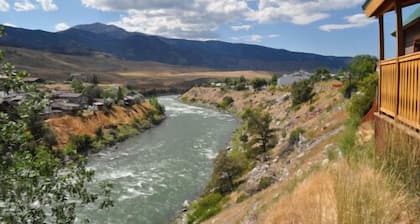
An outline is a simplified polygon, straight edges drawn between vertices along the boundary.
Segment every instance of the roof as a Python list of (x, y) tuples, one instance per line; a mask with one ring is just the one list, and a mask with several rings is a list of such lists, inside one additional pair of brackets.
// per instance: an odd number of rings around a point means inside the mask
[(366, 0), (362, 7), (364, 9), (366, 9), (369, 4), (371, 1), (372, 0)]
[[(403, 28), (404, 30), (410, 27), (417, 22), (420, 18), (420, 6), (419, 6), (404, 20), (403, 24)], [(396, 31), (395, 31), (391, 34), (394, 36), (396, 35)]]
[(420, 18), (420, 6), (418, 6), (414, 11), (414, 12), (409, 15), (411, 16), (408, 16), (404, 22), (404, 26), (406, 26), (410, 24)]
[(58, 96), (61, 98), (77, 98), (82, 96), (82, 94), (78, 93), (63, 93)]
[[(366, 15), (366, 16), (371, 17), (375, 16), (377, 17), (395, 9), (394, 1), (390, 0), (366, 0), (362, 7)], [(420, 0), (398, 0), (402, 8), (413, 5), (417, 4)]]

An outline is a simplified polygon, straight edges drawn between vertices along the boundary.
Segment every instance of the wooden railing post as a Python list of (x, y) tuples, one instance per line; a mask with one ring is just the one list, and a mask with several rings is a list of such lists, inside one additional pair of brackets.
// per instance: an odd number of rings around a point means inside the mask
[(377, 109), (380, 114), (381, 108), (381, 104), (382, 100), (381, 97), (382, 81), (381, 83), (382, 75), (382, 70), (381, 61), (383, 61), (385, 57), (384, 52), (384, 20), (383, 15), (381, 15), (378, 17), (379, 25), (379, 64), (378, 62), (379, 70), (378, 86), (377, 95)]
[(395, 9), (396, 13), (396, 22), (397, 28), (396, 32), (397, 46), (396, 68), (397, 74), (397, 94), (396, 111), (395, 118), (393, 119), (397, 119), (398, 116), (400, 111), (399, 107), (401, 102), (400, 101), (400, 81), (401, 81), (399, 57), (400, 56), (404, 55), (405, 48), (404, 45), (403, 28), (402, 17), (402, 13), (401, 4), (399, 0), (394, 0)]

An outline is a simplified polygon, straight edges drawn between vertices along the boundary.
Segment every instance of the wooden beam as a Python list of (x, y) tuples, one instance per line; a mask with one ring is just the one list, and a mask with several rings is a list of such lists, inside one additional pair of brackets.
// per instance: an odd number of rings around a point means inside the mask
[(402, 13), (401, 5), (399, 0), (394, 0), (394, 5), (396, 13), (396, 20), (397, 28), (396, 32), (397, 46), (396, 68), (397, 76), (397, 98), (395, 115), (394, 119), (397, 119), (400, 112), (400, 80), (401, 80), (400, 69), (399, 56), (401, 56), (404, 54), (403, 49), (404, 40), (403, 37)]
[(385, 59), (384, 41), (384, 20), (383, 15), (381, 15), (378, 17), (379, 25), (379, 60), (381, 61)]
[(381, 89), (382, 69), (381, 60), (382, 62), (385, 58), (384, 41), (384, 20), (383, 15), (381, 15), (378, 17), (379, 25), (379, 75), (377, 92), (378, 96), (377, 97), (377, 102), (378, 110), (380, 113), (381, 103), (382, 102), (381, 95)]
[(401, 4), (399, 0), (394, 0), (395, 9), (396, 13), (396, 24), (397, 28), (396, 32), (397, 46), (397, 56), (403, 56), (405, 53), (404, 34), (403, 29), (402, 15), (402, 11)]

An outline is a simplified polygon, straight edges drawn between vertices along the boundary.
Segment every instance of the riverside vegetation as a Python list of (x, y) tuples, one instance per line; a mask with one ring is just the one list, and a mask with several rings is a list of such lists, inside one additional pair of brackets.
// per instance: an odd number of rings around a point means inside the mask
[(264, 90), (228, 90), (223, 88), (195, 87), (181, 97), (185, 102), (204, 103), (236, 113), (243, 121), (243, 125), (236, 131), (228, 148), (221, 150), (214, 162), (214, 169), (212, 177), (202, 196), (193, 203), (184, 215), (184, 221), (188, 223), (359, 223), (419, 223), (420, 162), (418, 142), (408, 141), (397, 131), (391, 140), (394, 144), (383, 153), (376, 153), (374, 147), (374, 133), (371, 121), (361, 122), (363, 117), (371, 109), (377, 83), (376, 59), (370, 56), (356, 56), (345, 73), (345, 79), (340, 82), (333, 80), (324, 69), (320, 70), (309, 80), (300, 82), (286, 88), (268, 87)]
[[(45, 107), (47, 100), (44, 92), (39, 90), (39, 85), (25, 83), (23, 79), (29, 75), (24, 72), (15, 70), (14, 66), (4, 60), (3, 52), (0, 52), (0, 73), (2, 77), (1, 88), (7, 92), (15, 92), (24, 93), (24, 98), (18, 105), (9, 105), (6, 110), (0, 110), (0, 223), (74, 223), (76, 218), (76, 211), (92, 204), (103, 210), (113, 206), (113, 202), (110, 197), (112, 185), (108, 183), (101, 183), (99, 190), (94, 191), (87, 187), (93, 181), (94, 171), (86, 169), (87, 160), (85, 156), (80, 154), (93, 147), (105, 146), (134, 134), (145, 127), (150, 126), (147, 122), (158, 123), (163, 119), (164, 109), (153, 97), (147, 104), (146, 114), (139, 120), (134, 119), (132, 123), (110, 126), (109, 131), (101, 128), (96, 128), (94, 137), (87, 135), (80, 136), (72, 135), (65, 150), (60, 150), (53, 127), (41, 118), (41, 113)], [(111, 105), (108, 112), (112, 114), (113, 109)], [(90, 220), (79, 220), (88, 222)]]

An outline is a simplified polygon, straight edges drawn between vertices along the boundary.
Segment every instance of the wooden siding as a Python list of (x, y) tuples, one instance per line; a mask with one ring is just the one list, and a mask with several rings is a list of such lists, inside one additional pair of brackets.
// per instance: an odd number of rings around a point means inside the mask
[(385, 61), (381, 61), (380, 66), (380, 111), (385, 114), (394, 118), (416, 129), (420, 129), (420, 76), (419, 78), (420, 70), (420, 52)]

